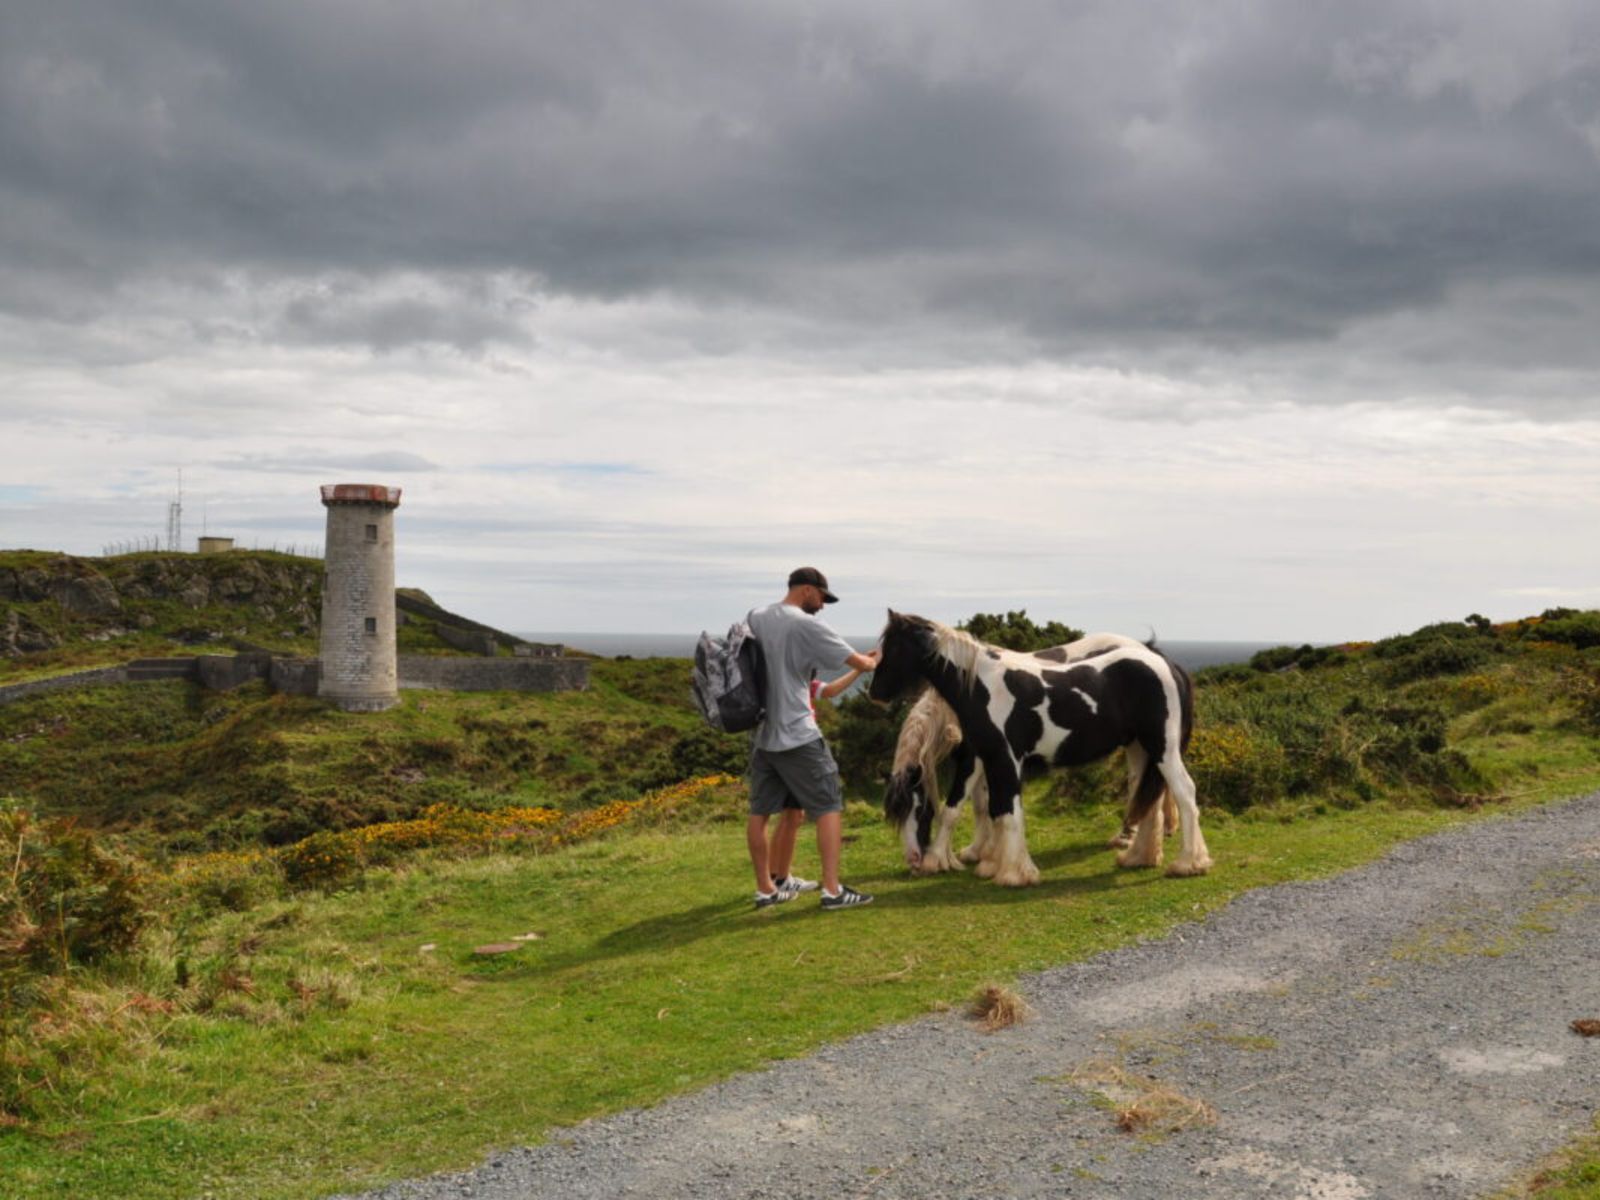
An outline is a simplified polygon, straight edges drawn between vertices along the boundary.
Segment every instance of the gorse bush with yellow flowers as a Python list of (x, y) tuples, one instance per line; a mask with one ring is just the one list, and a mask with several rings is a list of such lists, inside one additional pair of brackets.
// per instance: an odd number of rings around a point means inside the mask
[(414, 851), (439, 848), (468, 853), (515, 849), (548, 850), (584, 840), (622, 825), (647, 823), (687, 812), (707, 793), (735, 782), (732, 776), (717, 773), (656, 789), (634, 800), (614, 802), (571, 813), (548, 807), (513, 806), (489, 811), (434, 804), (415, 819), (380, 823), (349, 830), (319, 832), (288, 847), (195, 856), (180, 861), (166, 877), (178, 893), (207, 908), (242, 910), (279, 889), (339, 887), (348, 884), (369, 868), (392, 865)]
[(69, 819), (40, 819), (19, 808), (0, 802), (0, 993), (6, 981), (23, 972), (65, 971), (75, 964), (93, 963), (131, 947), (146, 920), (145, 897), (149, 869), (132, 857), (119, 852)]

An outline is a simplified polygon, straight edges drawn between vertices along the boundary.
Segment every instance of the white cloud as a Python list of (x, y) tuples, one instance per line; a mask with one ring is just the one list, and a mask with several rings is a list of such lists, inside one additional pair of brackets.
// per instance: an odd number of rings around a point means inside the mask
[(649, 1), (596, 21), (578, 10), (504, 9), (467, 24), (422, 3), (390, 4), (382, 22), (312, 4), (215, 4), (176, 15), (84, 0), (40, 0), (0, 38), (0, 427), (7, 449), (0, 541), (94, 553), (105, 543), (159, 532), (181, 468), (191, 523), (269, 543), (319, 538), (318, 484), (359, 476), (402, 486), (400, 574), (456, 608), (509, 628), (673, 630), (715, 625), (764, 596), (800, 561), (823, 566), (846, 599), (837, 623), (868, 633), (887, 604), (950, 619), (997, 607), (1162, 636), (1308, 640), (1377, 636), (1472, 610), (1503, 618), (1550, 596), (1589, 596), (1597, 564), (1570, 530), (1595, 525), (1600, 438), (1600, 210), (1593, 178), (1600, 26), (1589, 7), (1357, 3), (1309, 12), (1274, 7), (1014, 5), (1003, 23), (974, 3), (753, 6)]

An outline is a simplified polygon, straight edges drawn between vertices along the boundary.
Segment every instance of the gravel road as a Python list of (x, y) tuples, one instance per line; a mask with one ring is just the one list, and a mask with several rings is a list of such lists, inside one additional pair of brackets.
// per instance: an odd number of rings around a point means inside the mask
[[(1031, 1021), (991, 1034), (956, 1012), (884, 1029), (660, 1105), (558, 1131), (548, 1144), (498, 1154), (473, 1171), (392, 1185), (367, 1200), (514, 1200), (629, 1196), (723, 1198), (1156, 1197), (1346, 1200), (1483, 1196), (1583, 1130), (1600, 1104), (1600, 1041), (1571, 1031), (1573, 1019), (1600, 1018), (1600, 793), (1514, 818), (1490, 820), (1404, 845), (1375, 863), (1326, 881), (1260, 889), (1171, 936), (1025, 978), (1019, 988), (1035, 1011)], [(1172, 1131), (1122, 1132), (1116, 1114), (1142, 1100), (1144, 1109), (1205, 1121)]]

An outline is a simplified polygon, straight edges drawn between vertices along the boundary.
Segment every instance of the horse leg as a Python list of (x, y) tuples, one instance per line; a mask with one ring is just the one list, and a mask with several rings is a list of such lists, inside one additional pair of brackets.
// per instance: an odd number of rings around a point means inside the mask
[(981, 785), (974, 788), (973, 802), (975, 819), (974, 841), (961, 853), (962, 860), (976, 864), (975, 873), (981, 878), (992, 878), (999, 867), (998, 850), (999, 846), (990, 806), (990, 799), (986, 780), (982, 780)]
[(1167, 868), (1167, 874), (1177, 876), (1190, 876), (1204, 874), (1213, 865), (1200, 828), (1195, 786), (1176, 749), (1169, 749), (1161, 764), (1161, 773), (1165, 777), (1168, 790), (1175, 800), (1178, 809), (1182, 838), (1180, 854)]
[[(956, 769), (962, 791), (958, 795), (970, 799), (975, 822), (973, 841), (957, 855), (959, 862), (966, 864), (979, 864), (979, 875), (985, 877), (981, 864), (988, 858), (993, 836), (989, 810), (989, 797), (986, 777), (981, 763), (971, 756), (962, 757), (958, 751)], [(957, 799), (952, 807), (958, 808), (961, 800)], [(957, 795), (953, 788), (952, 797)]]
[(990, 804), (995, 852), (992, 860), (986, 860), (979, 868), (980, 876), (990, 861), (995, 864), (992, 876), (997, 885), (1012, 887), (1030, 886), (1039, 883), (1040, 874), (1027, 851), (1020, 792), (1020, 777), (1014, 770), (1009, 774), (1002, 774), (991, 768), (987, 773), (990, 781)]
[(1149, 756), (1137, 742), (1131, 742), (1124, 748), (1127, 780), (1126, 786), (1124, 819), (1119, 833), (1107, 843), (1109, 849), (1127, 849), (1133, 842), (1136, 823), (1133, 818), (1135, 800), (1139, 783), (1144, 773)]
[(1148, 752), (1139, 746), (1137, 756), (1142, 764), (1142, 770), (1129, 795), (1127, 814), (1129, 821), (1138, 816), (1136, 833), (1131, 843), (1116, 859), (1117, 865), (1124, 868), (1144, 868), (1160, 866), (1162, 859), (1163, 808), (1160, 796), (1166, 785), (1161, 771), (1150, 759)]
[(952, 853), (951, 844), (953, 829), (960, 812), (960, 802), (944, 804), (940, 813), (938, 828), (929, 850), (924, 854), (921, 866), (923, 874), (962, 869), (962, 862)]

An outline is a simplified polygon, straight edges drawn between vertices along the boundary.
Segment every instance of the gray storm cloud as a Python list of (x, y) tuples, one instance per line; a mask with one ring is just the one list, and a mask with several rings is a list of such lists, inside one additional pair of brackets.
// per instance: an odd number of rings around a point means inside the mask
[[(1485, 388), (1492, 402), (1557, 412), (1592, 390), (1595, 273), (1600, 266), (1600, 11), (1588, 4), (1085, 5), (640, 3), (454, 7), (421, 3), (21, 1), (0, 16), (0, 253), (9, 268), (0, 309), (18, 323), (95, 321), (159, 278), (201, 289), (210, 273), (235, 272), (277, 287), (278, 307), (250, 327), (262, 340), (391, 348), (431, 342), (468, 350), (525, 336), (525, 316), (482, 303), (473, 276), (512, 272), (541, 294), (604, 300), (665, 295), (713, 315), (750, 309), (794, 315), (797, 341), (845, 328), (987, 331), (1032, 355), (1114, 363), (1155, 358), (1180, 371), (1215, 355), (1288, 354), (1367, 328), (1365, 351), (1423, 368), (1449, 357), (1465, 375), (1446, 389), (1471, 401), (1487, 373), (1520, 371), (1535, 328), (1541, 369), (1579, 373), (1512, 397), (1503, 378)], [(394, 289), (396, 273), (440, 281), (411, 295)]]

